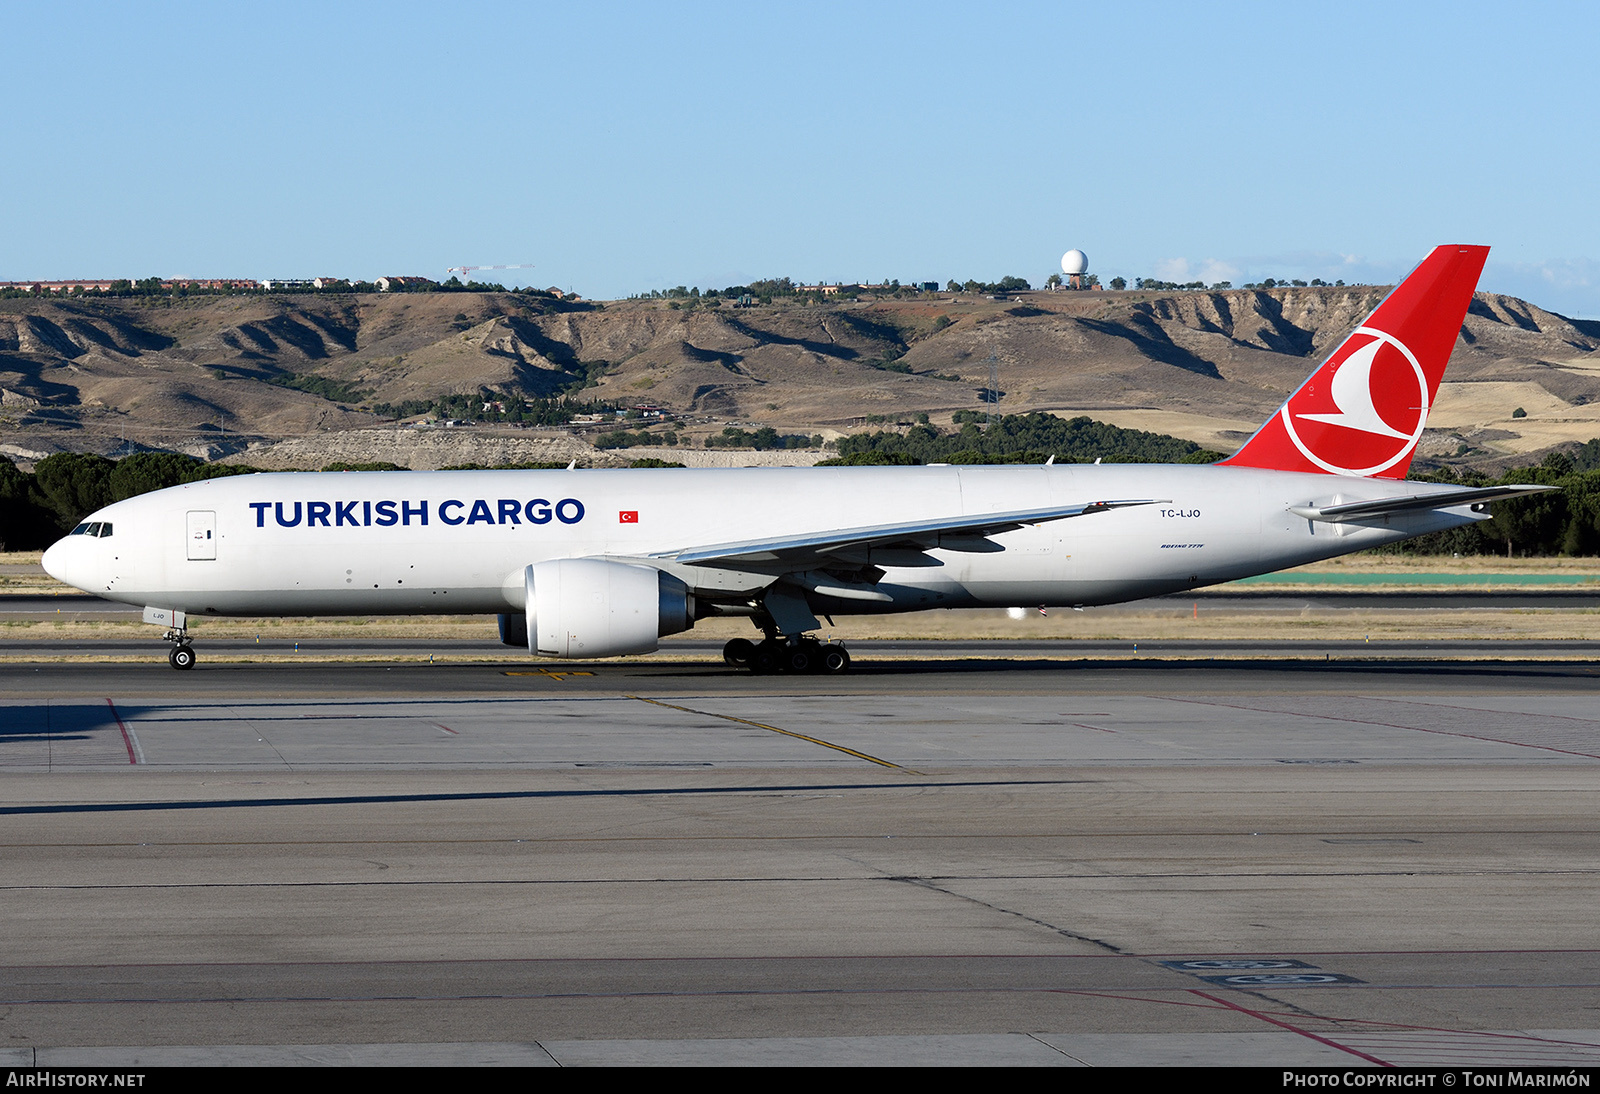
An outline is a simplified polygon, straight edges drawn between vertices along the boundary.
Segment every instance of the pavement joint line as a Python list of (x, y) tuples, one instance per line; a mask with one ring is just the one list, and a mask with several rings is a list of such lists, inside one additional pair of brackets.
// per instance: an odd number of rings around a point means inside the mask
[(1108, 941), (1075, 932), (1034, 916), (998, 905), (992, 902), (933, 883), (931, 879), (908, 876), (890, 876), (888, 880), (904, 882), (929, 891), (937, 892), (1010, 916), (1046, 929), (1060, 936), (1091, 945), (1117, 955), (1125, 955), (1128, 951)]
[[(1032, 779), (1024, 780), (987, 780), (937, 781), (926, 783), (853, 783), (745, 784), (702, 787), (583, 789), (324, 795), (288, 797), (99, 802), (67, 802), (48, 804), (0, 805), (0, 816), (48, 814), (109, 813), (179, 810), (479, 801), (715, 795), (832, 790), (936, 789), (987, 786), (1023, 786), (1073, 784), (1083, 780)], [(896, 768), (899, 772), (937, 778), (905, 768)]]
[(1267, 713), (1285, 714), (1297, 717), (1309, 717), (1360, 725), (1371, 725), (1406, 731), (1433, 734), (1526, 748), (1599, 760), (1600, 754), (1511, 739), (1507, 736), (1490, 736), (1424, 726), (1416, 726), (1365, 718), (1358, 718), (1343, 714), (1301, 711), (1273, 711), (1245, 704), (1226, 703), (1214, 698), (1185, 697), (1171, 697), (1174, 702), (1213, 706)]
[(1036, 1034), (1030, 1032), (1023, 1034), (1036, 1042), (1083, 1066), (1092, 1066), (1088, 1062), (1045, 1040)]
[(681, 706), (638, 695), (629, 694), (624, 697), (643, 702), (701, 716), (713, 717), (761, 729), (814, 744), (862, 759), (874, 764), (912, 774), (926, 777), (926, 773), (914, 770), (872, 755), (812, 736), (743, 718)]
[[(1393, 697), (1382, 701), (1426, 707), (1432, 709), (1471, 711), (1475, 709), (1458, 703), (1433, 700), (1426, 700), (1414, 697)], [(1548, 713), (1542, 713), (1540, 717), (1551, 720), (1576, 722), (1586, 726), (1594, 726), (1600, 722), (1600, 718)]]

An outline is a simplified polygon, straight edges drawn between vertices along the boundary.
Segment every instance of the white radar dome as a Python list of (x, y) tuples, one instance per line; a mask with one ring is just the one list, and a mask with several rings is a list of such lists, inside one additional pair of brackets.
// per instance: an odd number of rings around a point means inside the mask
[(1070, 275), (1080, 275), (1087, 272), (1088, 260), (1084, 252), (1077, 249), (1071, 249), (1063, 255), (1061, 262), (1063, 273)]

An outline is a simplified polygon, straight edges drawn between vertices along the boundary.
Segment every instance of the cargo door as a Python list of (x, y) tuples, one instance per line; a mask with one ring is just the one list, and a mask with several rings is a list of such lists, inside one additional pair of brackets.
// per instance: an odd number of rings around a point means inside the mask
[(213, 560), (217, 559), (216, 548), (216, 517), (214, 511), (188, 511), (187, 516), (187, 559), (192, 560)]

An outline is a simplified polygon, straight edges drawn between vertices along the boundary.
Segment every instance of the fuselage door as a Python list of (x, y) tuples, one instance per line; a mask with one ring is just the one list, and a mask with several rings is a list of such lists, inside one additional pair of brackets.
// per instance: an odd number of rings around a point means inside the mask
[(216, 516), (214, 511), (188, 511), (186, 528), (187, 556), (188, 560), (213, 560), (217, 559), (216, 546)]

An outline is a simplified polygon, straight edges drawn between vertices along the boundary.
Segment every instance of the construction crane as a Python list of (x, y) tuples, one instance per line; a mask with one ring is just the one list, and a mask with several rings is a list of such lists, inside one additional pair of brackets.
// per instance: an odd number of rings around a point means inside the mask
[(447, 274), (458, 275), (464, 280), (469, 272), (480, 270), (497, 270), (534, 268), (534, 264), (514, 264), (510, 265), (477, 265), (452, 267), (447, 269)]

